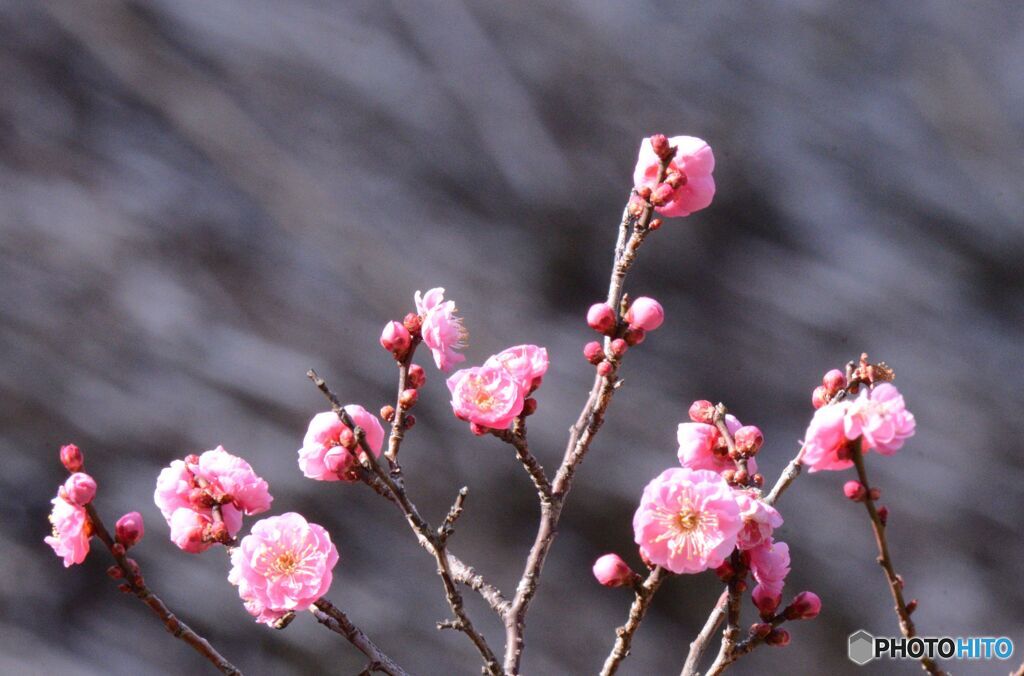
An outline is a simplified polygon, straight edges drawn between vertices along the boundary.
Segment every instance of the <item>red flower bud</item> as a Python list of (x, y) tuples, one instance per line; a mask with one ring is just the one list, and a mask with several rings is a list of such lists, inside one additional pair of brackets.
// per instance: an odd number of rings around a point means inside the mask
[(386, 405), (381, 408), (380, 413), (381, 418), (388, 422), (393, 422), (395, 414), (395, 410), (393, 406), (389, 405)]
[(412, 339), (409, 330), (403, 325), (396, 321), (391, 321), (384, 328), (380, 337), (379, 341), (382, 347), (393, 355), (396, 359), (400, 360), (404, 358), (411, 344)]
[(407, 430), (412, 429), (416, 423), (416, 419), (415, 415), (411, 414), (407, 414), (404, 418), (404, 429)]
[(660, 183), (652, 192), (650, 199), (651, 204), (655, 206), (662, 206), (668, 202), (672, 197), (674, 193), (674, 189), (666, 183)]
[(655, 153), (660, 159), (665, 160), (669, 159), (675, 155), (675, 149), (671, 147), (668, 138), (662, 134), (656, 134), (650, 137), (651, 145)]
[(84, 456), (80, 449), (75, 444), (68, 444), (61, 447), (59, 456), (62, 463), (69, 472), (80, 472), (84, 464)]
[(426, 380), (425, 370), (420, 366), (416, 364), (413, 364), (408, 368), (407, 383), (410, 387), (418, 389), (424, 385)]
[(613, 367), (611, 363), (607, 361), (603, 361), (598, 365), (597, 370), (598, 374), (604, 377), (611, 375), (613, 371)]
[(339, 445), (349, 450), (355, 449), (358, 444), (357, 440), (352, 430), (344, 426), (340, 431), (338, 437)]
[(828, 390), (823, 386), (817, 386), (812, 393), (812, 404), (816, 410), (828, 404), (829, 399)]
[(411, 388), (403, 390), (399, 398), (399, 402), (404, 409), (408, 409), (415, 405), (418, 399), (418, 390)]
[(821, 600), (815, 593), (808, 591), (803, 591), (796, 595), (784, 612), (785, 617), (790, 620), (798, 620), (811, 619), (815, 617), (820, 613), (821, 607)]
[(715, 408), (711, 401), (704, 400), (697, 400), (692, 403), (689, 409), (689, 417), (694, 422), (699, 422), (713, 424)]
[(589, 326), (599, 333), (606, 335), (610, 335), (615, 332), (617, 325), (617, 317), (612, 307), (607, 303), (597, 303), (590, 307), (587, 314), (587, 321)]
[(877, 512), (879, 519), (883, 526), (887, 525), (887, 522), (889, 514), (889, 510), (884, 505), (877, 510)]
[(77, 472), (70, 475), (63, 486), (66, 500), (74, 505), (84, 506), (92, 501), (96, 493), (97, 485), (94, 479), (89, 475), (82, 472)]
[(775, 628), (765, 639), (766, 644), (776, 647), (785, 647), (791, 642), (791, 636), (787, 630), (779, 628)]
[(121, 517), (116, 523), (115, 528), (116, 541), (120, 543), (127, 549), (138, 543), (142, 538), (144, 534), (144, 524), (142, 516), (139, 512), (129, 512)]
[(867, 495), (867, 491), (863, 484), (855, 480), (845, 482), (843, 489), (845, 496), (849, 499), (855, 502), (863, 502)]
[(832, 369), (823, 376), (823, 386), (830, 396), (834, 395), (840, 390), (846, 387), (847, 381), (844, 373), (837, 369)]
[(624, 334), (624, 338), (628, 346), (634, 346), (643, 342), (646, 336), (646, 330), (636, 327), (629, 327)]
[(488, 428), (477, 423), (471, 423), (470, 428), (471, 432), (476, 436), (483, 436), (490, 432)]
[(528, 416), (533, 414), (536, 412), (538, 404), (535, 398), (530, 397), (524, 400), (524, 406), (522, 412), (522, 416)]
[(734, 437), (735, 448), (741, 453), (748, 455), (755, 455), (762, 445), (764, 440), (763, 434), (759, 428), (752, 425), (742, 427), (735, 432)]
[(629, 346), (624, 339), (619, 338), (612, 341), (609, 346), (609, 353), (612, 358), (621, 358), (626, 352)]
[(605, 354), (600, 343), (596, 341), (591, 341), (584, 346), (583, 354), (589, 363), (596, 365), (605, 359)]

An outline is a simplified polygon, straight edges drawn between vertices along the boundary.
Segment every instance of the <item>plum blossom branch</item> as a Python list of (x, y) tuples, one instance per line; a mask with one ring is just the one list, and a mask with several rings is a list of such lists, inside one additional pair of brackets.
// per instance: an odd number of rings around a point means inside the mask
[[(859, 480), (865, 490), (864, 503), (871, 522), (874, 536), (879, 554), (877, 561), (885, 573), (895, 605), (895, 611), (898, 616), (901, 632), (905, 637), (910, 638), (916, 636), (916, 629), (910, 614), (916, 606), (916, 601), (911, 602), (912, 606), (908, 606), (903, 597), (903, 579), (895, 572), (889, 552), (886, 536), (886, 522), (875, 505), (875, 499), (867, 475), (863, 455), (861, 439), (857, 438), (851, 445), (851, 457), (857, 472)], [(920, 660), (923, 669), (934, 676), (938, 676), (946, 673), (930, 658), (924, 655)]]
[(529, 474), (538, 492), (539, 497), (542, 502), (551, 500), (551, 486), (543, 468), (529, 450), (524, 416), (519, 416), (511, 429), (491, 429), (492, 434), (515, 448), (518, 458)]
[(225, 658), (204, 638), (175, 616), (158, 596), (151, 591), (144, 581), (137, 563), (126, 555), (124, 546), (114, 541), (94, 506), (89, 502), (84, 507), (94, 534), (100, 539), (109, 551), (125, 581), (126, 588), (151, 609), (163, 623), (168, 632), (188, 645), (210, 662), (222, 673), (237, 676), (241, 676), (242, 672)]
[(629, 654), (632, 640), (646, 614), (652, 600), (666, 575), (666, 570), (657, 565), (643, 582), (639, 582), (639, 577), (634, 587), (635, 597), (630, 609), (627, 622), (616, 630), (617, 637), (611, 652), (604, 663), (601, 672), (601, 676), (611, 676), (616, 673), (621, 664)]
[(463, 600), (452, 575), (445, 544), (430, 525), (425, 521), (407, 495), (404, 486), (382, 469), (366, 440), (364, 431), (354, 422), (337, 397), (315, 371), (311, 370), (306, 374), (331, 403), (334, 411), (341, 421), (353, 431), (357, 443), (362, 450), (360, 460), (391, 493), (422, 546), (435, 557), (438, 574), (442, 581), (450, 608), (456, 617), (454, 627), (468, 636), (484, 659), (487, 673), (500, 674), (500, 667), (496, 657), (484, 638), (474, 627), (464, 608)]
[(366, 656), (371, 660), (364, 673), (380, 672), (393, 676), (408, 676), (407, 672), (384, 653), (357, 627), (350, 621), (347, 615), (325, 598), (321, 598), (316, 601), (311, 611), (319, 622), (328, 628), (343, 636)]

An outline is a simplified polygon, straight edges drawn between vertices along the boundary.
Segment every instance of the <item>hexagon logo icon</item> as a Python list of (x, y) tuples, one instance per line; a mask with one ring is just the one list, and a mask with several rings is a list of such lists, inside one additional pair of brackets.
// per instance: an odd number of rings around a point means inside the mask
[(874, 659), (874, 636), (863, 630), (860, 630), (850, 635), (848, 641), (848, 655), (850, 660), (861, 667)]

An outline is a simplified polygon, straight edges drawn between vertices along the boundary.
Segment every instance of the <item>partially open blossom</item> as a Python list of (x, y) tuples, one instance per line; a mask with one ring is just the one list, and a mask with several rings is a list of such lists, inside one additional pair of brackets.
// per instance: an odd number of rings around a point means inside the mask
[(52, 536), (47, 536), (44, 540), (63, 561), (65, 567), (82, 563), (88, 554), (90, 546), (89, 541), (92, 531), (85, 509), (80, 506), (69, 502), (59, 495), (52, 499), (53, 508), (49, 517), (52, 528)]
[(735, 497), (740, 507), (743, 526), (737, 537), (737, 546), (742, 550), (749, 550), (757, 547), (770, 540), (773, 531), (784, 523), (780, 513), (773, 507), (764, 503), (755, 492), (745, 489), (735, 489)]
[(895, 386), (884, 381), (870, 389), (865, 388), (846, 410), (845, 423), (845, 433), (850, 440), (863, 436), (863, 450), (873, 449), (884, 455), (891, 455), (901, 448), (905, 440), (914, 435), (916, 423), (914, 415), (906, 410), (904, 399)]
[(674, 173), (680, 176), (667, 183), (657, 184), (661, 160), (652, 145), (650, 138), (645, 138), (641, 145), (638, 159), (634, 172), (634, 185), (659, 190), (663, 184), (673, 188), (665, 199), (658, 199), (664, 203), (654, 208), (658, 213), (666, 217), (686, 216), (710, 205), (715, 192), (715, 184), (712, 175), (715, 163), (712, 150), (704, 140), (689, 136), (676, 136), (668, 139), (669, 143), (676, 148), (676, 154), (667, 167), (669, 175)]
[(94, 479), (89, 475), (83, 472), (77, 472), (70, 475), (63, 486), (64, 493), (68, 501), (76, 505), (83, 506), (89, 503), (93, 500), (97, 489), (97, 485)]
[(812, 619), (820, 613), (821, 607), (821, 600), (815, 593), (808, 591), (798, 593), (784, 611), (786, 618), (791, 620), (800, 619)]
[(657, 300), (647, 297), (638, 297), (631, 305), (624, 318), (631, 327), (639, 328), (645, 331), (652, 331), (660, 327), (664, 320), (664, 311), (662, 306)]
[(752, 573), (763, 593), (774, 597), (781, 595), (785, 580), (790, 570), (790, 559), (789, 548), (786, 543), (770, 540), (750, 550), (750, 563)]
[(68, 444), (61, 447), (60, 452), (60, 458), (62, 463), (69, 472), (80, 472), (84, 463), (84, 457), (80, 449), (75, 444)]
[(304, 611), (328, 591), (332, 581), (333, 570), (339, 559), (338, 551), (324, 528), (305, 519), (295, 512), (259, 520), (231, 553), (232, 568), (228, 577), (230, 583), (236, 585), (247, 610), (261, 623), (271, 624), (289, 611)]
[(617, 317), (613, 308), (606, 302), (593, 304), (588, 310), (587, 315), (587, 322), (590, 327), (596, 331), (605, 335), (611, 335), (615, 330), (617, 323)]
[(221, 502), (228, 501), (242, 512), (248, 515), (257, 514), (268, 510), (273, 499), (266, 481), (257, 475), (247, 461), (226, 451), (221, 445), (215, 449), (206, 451), (199, 456), (199, 462), (191, 469), (196, 479), (206, 483), (205, 491)]
[(417, 311), (422, 320), (421, 330), (423, 341), (432, 352), (437, 367), (441, 370), (447, 372), (455, 365), (465, 360), (465, 356), (455, 351), (464, 347), (467, 335), (460, 318), (455, 315), (456, 309), (454, 301), (444, 301), (444, 289), (440, 287), (428, 290), (424, 295), (419, 290), (414, 294)]
[(115, 526), (115, 537), (118, 542), (127, 549), (138, 543), (142, 538), (144, 534), (144, 524), (142, 515), (138, 512), (130, 512), (119, 518)]
[(841, 470), (853, 466), (844, 430), (844, 417), (850, 402), (844, 401), (817, 409), (806, 432), (800, 457), (811, 473), (823, 470)]
[[(363, 453), (362, 449), (349, 450), (351, 431), (332, 410), (316, 414), (310, 422), (302, 446), (298, 451), (300, 468), (305, 477), (325, 481), (355, 481), (354, 471), (359, 465), (358, 455)], [(364, 431), (366, 442), (375, 457), (379, 457), (384, 437), (384, 431), (378, 419), (361, 406), (350, 404), (343, 407), (354, 423)]]
[(720, 566), (736, 545), (736, 538), (742, 526), (740, 511), (732, 490), (721, 476), (712, 471), (683, 468), (673, 468), (664, 471), (647, 485), (633, 519), (635, 540), (648, 560), (675, 573), (695, 573)]
[[(715, 426), (707, 423), (689, 422), (678, 425), (677, 437), (679, 448), (677, 453), (681, 466), (693, 469), (708, 469), (719, 473), (736, 468), (735, 462), (728, 457), (724, 440)], [(732, 414), (727, 414), (725, 418), (726, 427), (733, 434), (743, 426)], [(747, 462), (748, 472), (752, 474), (757, 472), (757, 462), (751, 457)]]
[(499, 353), (488, 358), (484, 365), (491, 367), (501, 367), (505, 369), (526, 393), (538, 387), (549, 366), (548, 354), (546, 348), (528, 344), (508, 348)]
[(636, 575), (626, 562), (618, 554), (610, 553), (597, 558), (593, 566), (593, 574), (599, 583), (608, 587), (619, 587), (629, 585)]
[(382, 347), (400, 359), (403, 357), (411, 345), (411, 336), (409, 331), (403, 324), (396, 321), (390, 321), (384, 328), (380, 337), (379, 341)]
[(487, 428), (498, 429), (507, 429), (524, 408), (525, 391), (506, 368), (486, 365), (460, 370), (447, 379), (447, 384), (452, 396), (451, 404), (455, 415), (462, 420)]

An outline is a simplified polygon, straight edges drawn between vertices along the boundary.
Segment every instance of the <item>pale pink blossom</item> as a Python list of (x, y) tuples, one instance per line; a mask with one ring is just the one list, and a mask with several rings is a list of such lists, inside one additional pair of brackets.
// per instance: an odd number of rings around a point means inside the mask
[(811, 473), (823, 470), (842, 470), (853, 466), (844, 427), (844, 418), (850, 402), (845, 401), (828, 405), (817, 409), (806, 432), (800, 457), (804, 465), (808, 466)]
[[(678, 449), (677, 456), (682, 466), (694, 469), (706, 469), (720, 473), (730, 469), (736, 469), (736, 463), (728, 457), (726, 445), (717, 428), (712, 424), (696, 422), (688, 422), (679, 424), (677, 432)], [(725, 418), (726, 427), (732, 435), (743, 426), (733, 414), (727, 414)], [(748, 470), (751, 475), (757, 472), (757, 464), (755, 458), (748, 458), (747, 463)]]
[(525, 393), (523, 389), (506, 369), (485, 365), (460, 370), (447, 379), (447, 384), (452, 396), (451, 404), (456, 417), (486, 428), (507, 429), (513, 421), (523, 410)]
[(455, 315), (456, 309), (454, 301), (444, 301), (444, 289), (439, 287), (430, 290), (421, 295), (421, 291), (416, 291), (414, 298), (417, 310), (422, 319), (421, 333), (423, 341), (432, 352), (437, 367), (441, 370), (447, 372), (455, 365), (465, 360), (465, 356), (455, 351), (464, 347), (467, 335), (460, 318)]
[(548, 354), (546, 348), (528, 344), (508, 348), (497, 354), (492, 356), (485, 362), (483, 366), (504, 368), (524, 391), (524, 393), (528, 393), (540, 385), (540, 381), (546, 372), (549, 365)]
[(168, 520), (171, 541), (182, 550), (191, 553), (201, 553), (219, 542), (224, 533), (233, 539), (242, 527), (242, 513), (231, 505), (224, 505), (220, 507), (222, 522), (221, 527), (217, 526), (211, 510), (197, 510), (190, 507), (180, 507), (173, 512)]
[(47, 536), (44, 540), (63, 561), (65, 567), (82, 563), (88, 554), (90, 546), (89, 542), (92, 530), (86, 511), (83, 507), (67, 501), (59, 495), (51, 500), (53, 508), (49, 517), (52, 528), (52, 536)]
[(618, 554), (610, 553), (597, 558), (593, 566), (592, 571), (599, 584), (610, 587), (618, 587), (630, 584), (636, 575), (626, 562)]
[(904, 399), (895, 386), (889, 383), (881, 383), (870, 389), (864, 388), (856, 400), (847, 408), (844, 422), (846, 438), (853, 439), (863, 437), (862, 447), (865, 451), (873, 449), (884, 455), (891, 455), (901, 448), (905, 440), (914, 435), (916, 422), (913, 414), (906, 410)]
[(643, 329), (645, 331), (653, 331), (660, 327), (664, 320), (664, 310), (660, 303), (652, 298), (641, 296), (634, 300), (624, 318), (631, 327)]
[[(302, 446), (298, 452), (300, 469), (306, 477), (326, 481), (342, 481), (351, 482), (357, 480), (354, 471), (359, 465), (359, 458), (364, 452), (358, 447), (351, 451), (342, 444), (341, 435), (353, 432), (339, 418), (333, 411), (316, 414), (310, 422)], [(343, 407), (354, 423), (364, 431), (366, 442), (375, 456), (379, 458), (384, 438), (384, 431), (378, 419), (361, 406), (354, 404), (350, 404)]]
[(740, 511), (732, 490), (720, 475), (712, 471), (683, 468), (672, 468), (663, 472), (646, 486), (633, 522), (635, 540), (646, 559), (677, 574), (694, 573), (720, 566), (736, 546), (737, 536), (742, 526)]
[(231, 553), (232, 568), (228, 577), (230, 583), (236, 585), (247, 610), (260, 622), (270, 624), (287, 612), (307, 610), (313, 603), (327, 592), (332, 582), (332, 571), (339, 559), (338, 552), (327, 531), (319, 525), (307, 522), (299, 513), (288, 513), (259, 520)]
[(751, 571), (763, 594), (776, 598), (781, 596), (785, 580), (790, 570), (790, 557), (789, 548), (786, 543), (769, 540), (759, 546), (749, 550)]
[(95, 495), (97, 489), (97, 485), (94, 479), (89, 475), (83, 472), (75, 472), (68, 477), (63, 487), (64, 493), (67, 500), (72, 503), (80, 506), (84, 506), (92, 501)]
[[(668, 171), (681, 173), (686, 180), (673, 189), (664, 205), (654, 208), (658, 213), (667, 217), (684, 216), (709, 206), (715, 193), (715, 184), (712, 175), (715, 163), (712, 150), (704, 140), (690, 136), (676, 136), (668, 139), (671, 145), (677, 148), (676, 154), (669, 164)], [(660, 161), (648, 137), (643, 140), (634, 172), (634, 182), (636, 186), (646, 186), (653, 190), (658, 188), (658, 176)]]
[(743, 526), (737, 537), (737, 546), (742, 550), (748, 550), (753, 549), (770, 540), (773, 531), (784, 523), (780, 513), (773, 507), (764, 503), (754, 491), (743, 489), (735, 489), (735, 497), (740, 507)]

